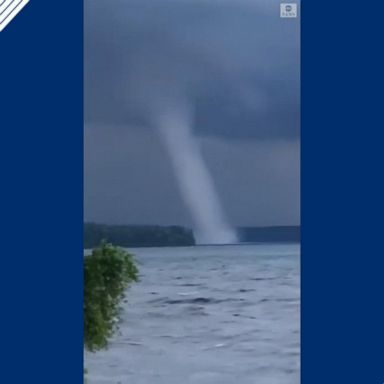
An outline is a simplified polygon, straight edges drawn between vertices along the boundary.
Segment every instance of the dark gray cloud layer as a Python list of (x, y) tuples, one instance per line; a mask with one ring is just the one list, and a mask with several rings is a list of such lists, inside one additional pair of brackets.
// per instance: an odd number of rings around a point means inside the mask
[(279, 2), (259, 0), (246, 2), (162, 0), (87, 0), (85, 4), (85, 107), (86, 121), (145, 126), (148, 122), (148, 105), (163, 99), (185, 97), (192, 103), (195, 113), (195, 130), (198, 134), (253, 138), (279, 138), (294, 139), (299, 136), (299, 22), (295, 20), (282, 20), (279, 16)]
[(279, 18), (279, 0), (85, 0), (85, 219), (99, 222), (120, 223), (191, 224), (191, 219), (179, 193), (168, 156), (161, 144), (156, 130), (151, 125), (151, 108), (169, 100), (187, 99), (194, 113), (194, 131), (200, 140), (204, 156), (231, 222), (236, 225), (259, 225), (298, 224), (300, 215), (300, 150), (299, 145), (300, 123), (300, 40), (299, 21)]

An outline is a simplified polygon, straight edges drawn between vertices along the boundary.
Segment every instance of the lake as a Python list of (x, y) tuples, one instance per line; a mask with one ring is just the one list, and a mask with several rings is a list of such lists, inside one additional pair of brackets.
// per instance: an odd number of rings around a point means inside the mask
[(89, 384), (287, 384), (298, 384), (300, 380), (300, 246), (296, 244), (258, 244), (254, 245), (205, 246), (171, 248), (142, 248), (129, 250), (134, 254), (140, 270), (140, 282), (132, 285), (123, 304), (119, 330), (112, 340), (108, 350), (85, 355)]

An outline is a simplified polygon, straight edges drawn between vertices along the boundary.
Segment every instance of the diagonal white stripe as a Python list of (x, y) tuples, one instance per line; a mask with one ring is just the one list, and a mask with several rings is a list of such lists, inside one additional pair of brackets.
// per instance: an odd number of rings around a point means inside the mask
[(5, 0), (0, 9), (0, 32), (8, 25), (10, 21), (12, 21), (15, 16), (20, 12), (29, 1), (30, 0)]
[[(0, 16), (3, 15), (4, 12), (8, 12), (8, 11), (16, 6), (18, 2), (17, 0), (0, 0)], [(12, 4), (12, 3), (14, 3), (13, 7)]]

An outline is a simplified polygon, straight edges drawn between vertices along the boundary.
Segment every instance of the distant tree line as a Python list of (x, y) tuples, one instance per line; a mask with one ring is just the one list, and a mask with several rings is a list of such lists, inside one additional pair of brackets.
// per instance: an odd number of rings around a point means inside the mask
[(91, 223), (84, 223), (84, 248), (89, 249), (97, 246), (104, 240), (120, 247), (137, 247), (170, 246), (185, 246), (194, 245), (195, 241), (192, 230), (179, 226), (161, 226), (139, 225), (110, 225)]

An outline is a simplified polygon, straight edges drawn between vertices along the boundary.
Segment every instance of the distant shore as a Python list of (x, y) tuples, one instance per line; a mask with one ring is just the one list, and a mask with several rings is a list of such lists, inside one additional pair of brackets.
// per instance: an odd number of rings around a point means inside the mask
[[(84, 248), (87, 249), (97, 246), (103, 239), (118, 246), (134, 248), (149, 247), (197, 246), (192, 229), (179, 226), (139, 225), (111, 225), (95, 223), (84, 223)], [(268, 227), (241, 227), (237, 228), (238, 235), (240, 244), (275, 243), (300, 243), (300, 226), (270, 226)]]

